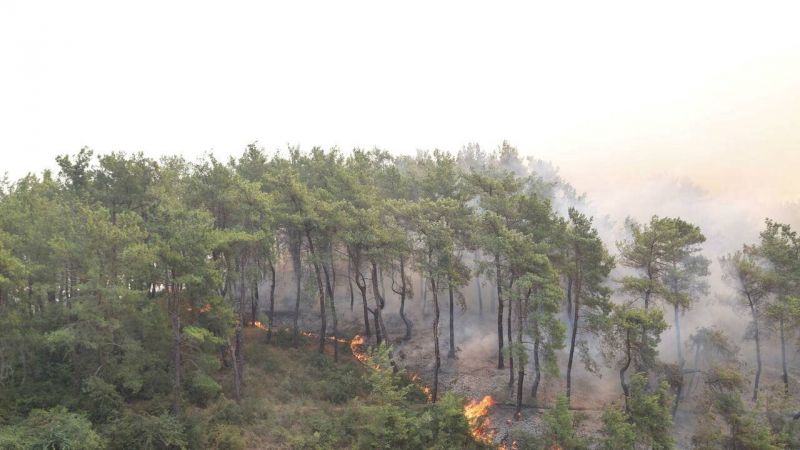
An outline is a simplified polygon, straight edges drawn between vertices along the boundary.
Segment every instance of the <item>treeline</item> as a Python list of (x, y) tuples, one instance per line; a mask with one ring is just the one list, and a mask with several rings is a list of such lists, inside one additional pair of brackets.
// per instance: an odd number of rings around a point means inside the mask
[[(556, 178), (533, 173), (516, 149), (505, 143), (491, 153), (472, 145), (458, 153), (422, 152), (415, 157), (393, 156), (383, 151), (289, 150), (272, 154), (251, 144), (241, 156), (222, 162), (209, 155), (197, 163), (170, 156), (157, 161), (138, 154), (113, 153), (95, 158), (90, 150), (57, 158), (59, 174), (30, 175), (4, 187), (0, 201), (0, 376), (2, 420), (58, 405), (91, 412), (93, 420), (105, 420), (100, 404), (169, 395), (169, 413), (179, 418), (187, 401), (197, 403), (221, 388), (211, 376), (219, 366), (231, 368), (233, 398), (240, 402), (245, 384), (244, 328), (258, 320), (261, 306), (266, 310), (267, 341), (273, 341), (277, 281), (283, 276), (295, 286), (292, 340), (299, 342), (302, 317), (315, 316), (319, 353), (332, 346), (334, 360), (339, 356), (341, 306), (335, 302), (337, 286), (346, 286), (350, 309), (359, 313), (363, 333), (379, 346), (390, 339), (384, 317), (387, 300), (386, 280), (398, 301), (406, 340), (421, 327), (432, 328), (435, 367), (430, 397), (439, 400), (440, 336), (449, 334), (446, 358), (456, 357), (456, 307), (465, 307), (462, 289), (476, 279), (490, 282), (496, 298), (497, 369), (507, 369), (519, 416), (525, 401), (539, 402), (542, 378), (559, 376), (558, 351), (566, 351), (564, 406), (576, 395), (572, 388), (575, 363), (596, 374), (603, 364), (617, 369), (624, 405), (609, 408), (603, 418), (606, 448), (671, 447), (670, 423), (687, 391), (702, 383), (708, 407), (702, 418), (714, 426), (698, 428), (697, 448), (774, 448), (797, 445), (797, 427), (786, 412), (795, 407), (786, 352), (797, 352), (796, 332), (800, 323), (800, 239), (788, 225), (768, 221), (760, 242), (720, 261), (752, 319), (758, 359), (751, 399), (758, 398), (765, 330), (776, 330), (782, 355), (783, 403), (770, 403), (772, 416), (766, 422), (759, 406), (746, 404), (739, 395), (748, 379), (728, 338), (717, 329), (702, 329), (686, 340), (681, 334), (681, 317), (706, 296), (710, 261), (700, 253), (705, 238), (698, 227), (679, 218), (654, 217), (647, 223), (626, 222), (627, 238), (619, 243), (614, 257), (600, 238), (591, 218), (573, 206), (560, 215), (553, 202), (581, 203), (572, 189)], [(415, 291), (431, 294), (432, 320), (414, 324), (405, 310)], [(658, 359), (657, 345), (668, 326), (663, 311), (673, 313), (677, 360), (667, 363)], [(314, 284), (316, 312), (301, 310), (304, 276)], [(449, 315), (449, 330), (439, 330), (442, 314)], [(695, 351), (692, 362), (682, 354), (689, 343)], [(553, 442), (566, 448), (586, 445), (575, 442)], [(616, 266), (625, 276), (611, 279)]]

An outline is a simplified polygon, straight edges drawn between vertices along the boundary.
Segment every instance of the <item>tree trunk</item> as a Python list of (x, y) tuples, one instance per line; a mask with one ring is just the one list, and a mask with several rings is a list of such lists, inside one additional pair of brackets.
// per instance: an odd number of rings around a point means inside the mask
[(452, 284), (448, 283), (449, 301), (449, 344), (448, 359), (456, 358), (455, 346), (454, 323), (454, 294)]
[(628, 411), (629, 397), (629, 389), (628, 385), (625, 380), (625, 375), (631, 363), (632, 358), (631, 355), (631, 349), (630, 330), (626, 330), (626, 361), (619, 371), (620, 379), (621, 386), (624, 394), (625, 400), (625, 405), (626, 411)]
[(235, 332), (235, 339), (234, 364), (236, 368), (234, 375), (235, 399), (239, 403), (241, 400), (241, 391), (243, 384), (244, 352), (243, 348), (244, 344), (244, 336), (243, 329), (245, 322), (245, 313), (246, 279), (245, 275), (247, 262), (247, 256), (243, 254), (240, 258), (239, 271), (240, 271), (239, 292), (238, 319)]
[(432, 272), (430, 275), (431, 288), (433, 297), (434, 311), (433, 331), (435, 356), (435, 361), (434, 380), (432, 390), (432, 402), (436, 403), (438, 396), (438, 381), (441, 362), (439, 344), (439, 318), (440, 314), (436, 282)]
[(382, 327), (381, 327), (377, 309), (368, 309), (373, 315), (374, 325), (376, 332), (376, 345), (379, 347), (383, 341), (382, 332)]
[[(572, 379), (571, 375), (574, 359), (574, 355), (577, 339), (577, 335), (580, 317), (580, 289), (579, 284), (576, 287), (576, 294), (574, 302), (574, 313), (570, 315), (573, 317), (569, 353), (567, 365), (566, 380), (566, 397), (569, 405), (571, 398)], [(569, 280), (570, 287), (573, 280)], [(567, 303), (572, 303), (571, 301)]]
[(399, 257), (399, 264), (401, 283), (399, 291), (395, 290), (394, 292), (400, 296), (400, 316), (404, 323), (406, 330), (404, 338), (406, 341), (410, 340), (413, 325), (409, 319), (405, 316), (405, 302), (407, 294), (407, 287), (405, 271), (405, 257)]
[(477, 293), (478, 305), (479, 318), (481, 318), (482, 320), (483, 314), (483, 301), (482, 290), (480, 280), (480, 276), (477, 272), (475, 277), (476, 283), (476, 289)]
[(497, 297), (497, 311), (498, 315), (497, 318), (498, 340), (498, 362), (497, 369), (504, 369), (504, 363), (503, 350), (504, 346), (503, 325), (503, 312), (502, 289), (501, 274), (499, 254), (495, 254), (496, 285)]
[(427, 285), (424, 280), (424, 276), (421, 274), (420, 278), (421, 282), (422, 290), (422, 313), (424, 317), (426, 314), (427, 302), (427, 298), (428, 290)]
[(259, 300), (258, 283), (258, 279), (254, 279), (251, 288), (251, 326), (255, 326), (255, 323), (257, 319)]
[(679, 318), (679, 307), (676, 303), (674, 306), (674, 316), (676, 331), (676, 337), (677, 353), (679, 374), (678, 375), (680, 378), (676, 395), (675, 396), (672, 411), (672, 417), (675, 417), (682, 395), (683, 384), (685, 379), (683, 371), (685, 364), (682, 351), (681, 338), (681, 332)]
[[(508, 304), (507, 325), (506, 329), (508, 337), (508, 342), (510, 346), (513, 342), (512, 337), (512, 329), (511, 325), (512, 319), (513, 308), (511, 296), (509, 296), (508, 300)], [(509, 360), (509, 385), (513, 387), (515, 374), (514, 367), (514, 360), (513, 355), (509, 352), (508, 362)]]
[(760, 378), (762, 369), (761, 350), (760, 343), (759, 328), (758, 315), (753, 305), (751, 303), (751, 312), (753, 316), (754, 326), (754, 335), (756, 350), (756, 355), (757, 369), (755, 375), (754, 386), (753, 391), (753, 395), (752, 399), (754, 403), (757, 401)]
[(378, 267), (378, 277), (380, 284), (380, 290), (382, 298), (384, 299), (386, 298), (385, 289), (385, 280), (383, 276), (383, 266)]
[(302, 285), (302, 265), (300, 244), (298, 243), (296, 247), (292, 252), (293, 265), (296, 279), (296, 298), (294, 315), (293, 320), (293, 345), (297, 347), (299, 339), (299, 323), (300, 309)]
[(790, 394), (789, 393), (788, 374), (786, 354), (785, 335), (785, 323), (783, 315), (781, 315), (779, 323), (779, 329), (781, 349), (782, 378), (784, 385), (784, 390), (786, 395)]
[(351, 266), (352, 264), (350, 256), (348, 254), (348, 270), (347, 274), (349, 287), (350, 305), (351, 312), (355, 311), (354, 310), (354, 297), (353, 282)]
[(320, 327), (319, 346), (318, 353), (324, 353), (325, 340), (326, 334), (326, 324), (325, 295), (321, 272), (319, 265), (319, 263), (310, 234), (307, 229), (306, 235), (309, 246), (309, 250), (312, 262), (314, 268), (318, 291), (320, 310), (320, 315), (321, 323)]
[(573, 280), (571, 276), (567, 276), (567, 286), (566, 297), (567, 305), (566, 307), (568, 316), (571, 320), (572, 318), (573, 309), (572, 305), (572, 301), (573, 295), (572, 297)]
[(173, 339), (172, 347), (174, 372), (173, 375), (173, 384), (172, 389), (173, 393), (172, 406), (172, 414), (178, 417), (181, 413), (181, 391), (182, 387), (181, 382), (181, 330), (179, 301), (177, 287), (174, 283), (170, 281), (169, 304), (169, 310)]
[(332, 316), (333, 334), (334, 356), (334, 361), (338, 362), (338, 319), (336, 313), (334, 295), (334, 286), (331, 280), (333, 274), (329, 274), (329, 272), (333, 272), (333, 268), (332, 251), (331, 253), (330, 270), (324, 262), (322, 265), (324, 273), (327, 293)]
[(383, 325), (382, 315), (382, 311), (385, 306), (385, 300), (379, 288), (378, 272), (376, 263), (371, 260), (372, 285), (373, 295), (375, 300), (376, 306), (377, 322), (376, 327), (380, 327), (383, 328), (382, 332), (384, 339), (388, 340), (388, 336)]
[(677, 357), (679, 366), (683, 367), (684, 361), (682, 350), (681, 332), (679, 314), (679, 307), (676, 303), (674, 306), (674, 316), (676, 331), (676, 337)]
[(358, 267), (356, 267), (356, 284), (361, 294), (362, 300), (363, 311), (365, 330), (364, 335), (367, 337), (371, 336), (371, 331), (368, 310), (369, 310), (368, 306), (366, 289), (367, 289), (365, 278)]
[[(520, 363), (519, 365), (517, 377), (517, 395), (516, 402), (515, 419), (519, 420), (521, 414), (523, 391), (523, 387), (525, 372), (524, 368), (525, 364)], [(527, 308), (519, 307), (517, 314), (517, 343), (519, 344), (521, 351), (524, 351), (523, 336), (523, 315), (526, 314)], [(525, 303), (527, 307), (528, 298), (526, 296)]]
[(534, 403), (538, 403), (537, 399), (538, 393), (538, 388), (540, 384), (541, 378), (541, 371), (539, 354), (540, 344), (540, 340), (537, 332), (537, 335), (534, 340), (534, 348), (533, 352), (534, 356), (534, 380), (532, 384), (531, 395)]
[(276, 271), (273, 263), (271, 259), (268, 260), (270, 275), (270, 286), (269, 309), (268, 323), (267, 338), (267, 342), (270, 343), (271, 342), (274, 324), (274, 313), (275, 299), (276, 277)]

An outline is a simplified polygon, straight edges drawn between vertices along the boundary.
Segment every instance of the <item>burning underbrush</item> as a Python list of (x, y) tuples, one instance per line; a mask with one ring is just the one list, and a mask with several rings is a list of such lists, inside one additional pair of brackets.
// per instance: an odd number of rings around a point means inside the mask
[[(496, 434), (496, 430), (493, 426), (489, 412), (495, 404), (494, 398), (490, 395), (486, 395), (481, 400), (474, 399), (467, 401), (463, 408), (463, 413), (468, 423), (470, 435), (476, 442), (487, 445), (492, 445)], [(350, 343), (351, 351), (355, 358), (366, 365), (372, 366), (365, 338), (359, 335), (355, 335)], [(419, 374), (411, 372), (406, 372), (408, 380), (421, 389), (430, 403), (433, 400), (431, 387), (427, 385)], [(381, 368), (376, 365), (376, 369)]]
[(490, 409), (495, 405), (495, 401), (492, 396), (488, 395), (480, 400), (472, 400), (468, 401), (464, 408), (464, 414), (468, 422), (472, 436), (477, 440), (485, 443), (489, 443), (493, 442), (496, 430), (492, 428), (492, 422), (489, 413)]

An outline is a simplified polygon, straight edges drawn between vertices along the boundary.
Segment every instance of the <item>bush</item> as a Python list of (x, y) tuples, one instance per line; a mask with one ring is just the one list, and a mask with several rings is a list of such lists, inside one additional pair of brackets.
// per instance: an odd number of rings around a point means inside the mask
[(85, 379), (82, 390), (82, 406), (89, 414), (90, 419), (95, 423), (104, 423), (118, 415), (124, 404), (122, 398), (114, 386), (95, 376)]
[(635, 450), (637, 436), (635, 428), (628, 420), (627, 416), (624, 411), (616, 407), (612, 406), (604, 410), (602, 417), (603, 426), (602, 431), (606, 438), (602, 441), (601, 448), (604, 450)]
[(222, 387), (211, 377), (201, 372), (196, 372), (189, 380), (186, 387), (189, 401), (198, 406), (204, 407), (210, 403), (218, 399), (222, 392)]
[(25, 449), (42, 450), (92, 450), (104, 448), (104, 440), (93, 430), (90, 421), (82, 416), (72, 413), (61, 407), (57, 407), (50, 410), (33, 410), (25, 421), (16, 426), (7, 427), (0, 432), (0, 448), (7, 450)]
[(544, 414), (543, 419), (546, 425), (545, 440), (548, 444), (547, 447), (558, 447), (568, 449), (582, 449), (587, 447), (585, 440), (580, 438), (576, 432), (577, 422), (569, 410), (568, 402), (565, 396), (561, 395), (557, 397), (555, 407)]
[(128, 449), (149, 450), (184, 449), (188, 448), (182, 425), (178, 419), (167, 414), (163, 414), (159, 416), (129, 413), (112, 422), (106, 427), (111, 449), (117, 449), (124, 450)]
[(239, 427), (230, 425), (217, 425), (211, 432), (208, 440), (209, 448), (217, 450), (243, 450), (245, 447), (245, 441)]

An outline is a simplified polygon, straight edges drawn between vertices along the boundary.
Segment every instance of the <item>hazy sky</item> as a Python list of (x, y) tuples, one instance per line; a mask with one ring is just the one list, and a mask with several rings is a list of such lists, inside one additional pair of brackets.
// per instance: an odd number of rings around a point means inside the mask
[(490, 149), (506, 138), (525, 152), (554, 162), (579, 189), (597, 192), (650, 179), (660, 173), (688, 178), (712, 192), (725, 195), (753, 195), (785, 200), (800, 198), (800, 41), (798, 2), (661, 2), (661, 7), (644, 6), (645, 2), (542, 2), (537, 7), (528, 2), (344, 2), (60, 1), (0, 0), (0, 169), (14, 177), (52, 165), (55, 156), (87, 145), (98, 151), (143, 151), (151, 156), (178, 152), (192, 158), (212, 149), (219, 157), (238, 152), (255, 139), (271, 150), (292, 143), (350, 148), (379, 146), (402, 154), (433, 147), (454, 150), (473, 140)]

